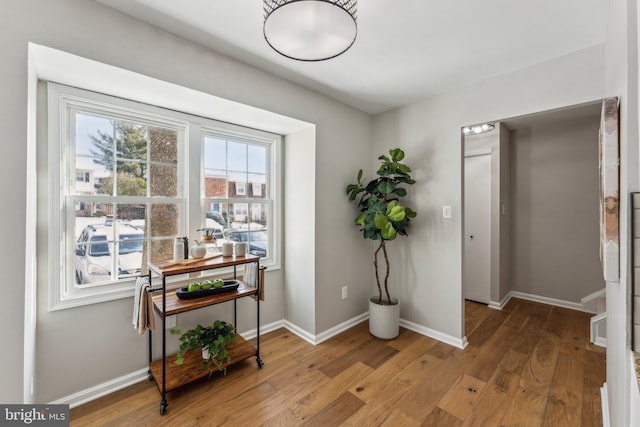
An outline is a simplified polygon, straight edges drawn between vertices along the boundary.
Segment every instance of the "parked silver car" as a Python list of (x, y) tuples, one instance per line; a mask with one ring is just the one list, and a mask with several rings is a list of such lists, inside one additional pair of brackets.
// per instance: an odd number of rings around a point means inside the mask
[[(140, 273), (141, 269), (144, 233), (140, 228), (124, 223), (110, 224), (112, 225), (89, 225), (84, 228), (77, 241), (75, 253), (75, 278), (77, 284), (84, 284), (105, 282), (135, 275)], [(117, 249), (118, 265), (116, 274), (112, 275), (113, 256)], [(118, 234), (117, 242), (114, 240), (114, 226), (117, 230)]]

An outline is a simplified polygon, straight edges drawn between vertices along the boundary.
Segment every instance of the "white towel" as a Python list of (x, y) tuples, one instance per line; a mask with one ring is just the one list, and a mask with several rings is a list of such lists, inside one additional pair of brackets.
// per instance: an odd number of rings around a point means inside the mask
[(261, 267), (258, 271), (258, 267), (256, 263), (252, 263), (250, 264), (245, 264), (244, 269), (243, 279), (246, 284), (253, 287), (257, 287), (259, 279), (260, 286), (259, 291), (259, 295), (254, 297), (254, 299), (259, 298), (263, 302), (265, 298), (265, 294), (264, 271), (267, 267)]
[(148, 276), (142, 276), (137, 278), (135, 287), (133, 313), (133, 326), (140, 334), (144, 334), (147, 329), (151, 330), (155, 330), (155, 320), (153, 312), (153, 307), (151, 295), (147, 290), (150, 286)]

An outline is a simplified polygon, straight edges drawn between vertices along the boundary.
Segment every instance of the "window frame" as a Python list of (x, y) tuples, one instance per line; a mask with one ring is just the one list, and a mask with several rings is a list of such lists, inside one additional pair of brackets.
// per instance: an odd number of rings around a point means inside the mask
[[(79, 110), (85, 112), (106, 113), (110, 116), (178, 130), (178, 190), (175, 198), (161, 197), (154, 201), (158, 203), (176, 203), (180, 205), (179, 232), (197, 238), (197, 229), (204, 226), (205, 218), (203, 149), (205, 131), (251, 140), (269, 141), (272, 149), (269, 161), (271, 201), (269, 219), (273, 225), (269, 234), (269, 257), (260, 261), (272, 269), (280, 269), (281, 243), (282, 200), (281, 196), (282, 136), (243, 127), (99, 93), (47, 82), (48, 139), (43, 144), (49, 152), (47, 177), (49, 181), (48, 237), (49, 287), (49, 310), (54, 311), (133, 296), (135, 278), (77, 286), (75, 279), (75, 254), (76, 239), (74, 234), (76, 202), (106, 201), (119, 200), (125, 203), (143, 203), (148, 206), (151, 197), (115, 196), (90, 196), (71, 193), (76, 180), (75, 165), (75, 128), (72, 124), (71, 115)], [(183, 276), (169, 281), (171, 288), (178, 287), (190, 278)], [(221, 268), (215, 274), (229, 274)]]

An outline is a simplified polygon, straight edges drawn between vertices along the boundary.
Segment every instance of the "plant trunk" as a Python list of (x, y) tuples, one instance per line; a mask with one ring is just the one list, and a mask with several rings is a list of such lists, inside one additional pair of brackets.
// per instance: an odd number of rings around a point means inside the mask
[(382, 238), (381, 241), (380, 245), (374, 254), (374, 261), (373, 261), (375, 269), (376, 281), (379, 294), (378, 300), (378, 304), (382, 304), (382, 288), (380, 283), (377, 260), (379, 251), (383, 248), (384, 244), (384, 240)]
[(380, 239), (380, 244), (378, 248), (374, 254), (374, 261), (376, 280), (377, 285), (379, 294), (378, 297), (378, 304), (383, 304), (382, 286), (381, 285), (379, 275), (378, 264), (377, 260), (378, 258), (378, 254), (382, 249), (383, 253), (386, 267), (386, 269), (384, 280), (384, 288), (387, 299), (387, 304), (391, 304), (391, 299), (390, 294), (388, 289), (389, 267), (389, 262), (384, 239)]
[(384, 282), (385, 291), (387, 298), (388, 304), (391, 305), (392, 303), (390, 295), (388, 288), (388, 280), (390, 272), (389, 263), (385, 244), (383, 239), (381, 244), (383, 251), (385, 261), (386, 265), (386, 272)]

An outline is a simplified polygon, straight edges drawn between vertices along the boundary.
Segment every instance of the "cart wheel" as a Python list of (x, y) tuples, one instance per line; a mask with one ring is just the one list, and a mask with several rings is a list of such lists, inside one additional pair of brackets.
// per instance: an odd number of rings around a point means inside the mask
[(160, 414), (163, 415), (166, 413), (168, 405), (168, 402), (165, 400), (163, 400), (160, 405)]
[(264, 363), (261, 358), (257, 358), (256, 360), (257, 364), (260, 369), (264, 366)]

